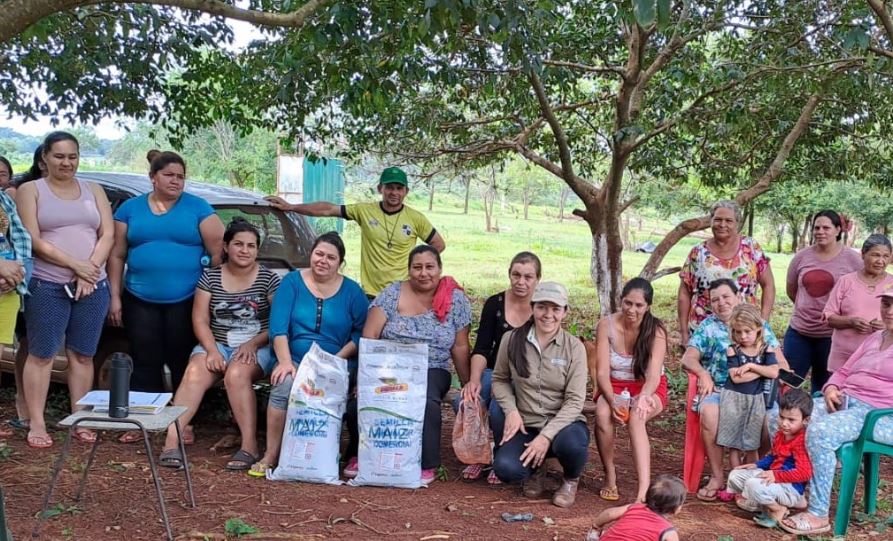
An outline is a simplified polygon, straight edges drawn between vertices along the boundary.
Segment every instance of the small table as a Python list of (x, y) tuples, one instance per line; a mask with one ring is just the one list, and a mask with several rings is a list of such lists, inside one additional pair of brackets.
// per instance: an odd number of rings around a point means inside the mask
[(72, 436), (77, 428), (87, 428), (96, 430), (96, 440), (93, 444), (82, 478), (75, 496), (75, 501), (79, 501), (86, 483), (87, 477), (101, 439), (101, 431), (128, 431), (136, 429), (141, 431), (150, 468), (152, 473), (161, 513), (168, 540), (174, 540), (166, 508), (149, 436), (149, 432), (166, 431), (172, 423), (176, 428), (189, 499), (191, 506), (196, 508), (185, 447), (181, 434), (179, 419), (188, 409), (183, 406), (166, 406), (161, 413), (154, 415), (131, 415), (125, 418), (112, 418), (107, 415), (96, 413), (91, 410), (80, 410), (60, 421), (59, 426), (68, 427), (68, 431), (61, 454), (56, 461), (49, 488), (45, 497), (43, 508), (31, 537), (37, 537), (44, 521), (54, 488), (65, 462), (70, 446)]

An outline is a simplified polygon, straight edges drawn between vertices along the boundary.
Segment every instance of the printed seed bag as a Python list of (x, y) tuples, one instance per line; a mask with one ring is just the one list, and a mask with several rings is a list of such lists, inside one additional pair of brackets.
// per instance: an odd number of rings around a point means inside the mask
[(335, 484), (341, 484), (339, 476), (339, 451), (342, 420), (346, 406), (349, 381), (347, 361), (324, 351), (315, 342), (300, 364), (291, 389), (278, 467), (267, 473), (269, 480), (289, 480)]
[(389, 341), (361, 339), (359, 347), (358, 398), (359, 433), (359, 474), (351, 483), (357, 485), (369, 485), (414, 488), (421, 487), (421, 445), (427, 387), (427, 371), (428, 359), (427, 344), (405, 344)]

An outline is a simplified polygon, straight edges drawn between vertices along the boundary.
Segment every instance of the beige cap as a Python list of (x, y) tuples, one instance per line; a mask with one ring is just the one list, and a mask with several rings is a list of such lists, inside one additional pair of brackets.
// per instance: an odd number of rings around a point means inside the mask
[(568, 306), (568, 294), (566, 288), (562, 284), (555, 282), (540, 282), (536, 287), (532, 297), (531, 302), (550, 302), (559, 306)]

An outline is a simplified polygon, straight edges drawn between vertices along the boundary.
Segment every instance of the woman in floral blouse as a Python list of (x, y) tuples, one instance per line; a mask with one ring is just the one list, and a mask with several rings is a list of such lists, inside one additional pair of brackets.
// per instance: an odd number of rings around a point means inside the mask
[[(721, 278), (730, 278), (736, 283), (743, 301), (760, 306), (763, 319), (768, 321), (775, 298), (775, 287), (769, 259), (755, 240), (739, 233), (741, 209), (734, 201), (722, 200), (714, 203), (710, 211), (710, 220), (713, 237), (692, 248), (680, 274), (681, 280), (678, 297), (677, 312), (682, 346), (686, 345), (691, 332), (711, 313), (707, 288), (710, 283)], [(757, 300), (758, 287), (763, 289), (759, 304)]]

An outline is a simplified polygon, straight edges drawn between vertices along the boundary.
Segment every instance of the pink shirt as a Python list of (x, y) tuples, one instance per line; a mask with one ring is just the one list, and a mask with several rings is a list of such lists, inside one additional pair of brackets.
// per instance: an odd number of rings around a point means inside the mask
[[(840, 277), (831, 292), (823, 312), (823, 316), (827, 322), (828, 317), (833, 315), (855, 317), (859, 317), (869, 321), (879, 318), (880, 300), (876, 296), (878, 292), (883, 291), (888, 284), (893, 283), (893, 275), (888, 274), (881, 282), (871, 288), (858, 278), (858, 271)], [(833, 371), (838, 370), (871, 333), (858, 333), (855, 329), (833, 329), (831, 350), (828, 360), (828, 370)]]
[(794, 309), (789, 325), (799, 333), (813, 337), (826, 337), (832, 335), (832, 330), (823, 318), (823, 312), (830, 293), (836, 282), (841, 276), (859, 270), (864, 266), (861, 257), (855, 250), (845, 247), (831, 260), (823, 261), (818, 258), (813, 247), (808, 247), (795, 255), (789, 266), (787, 274), (787, 284), (797, 284), (797, 293), (794, 302)]
[(883, 335), (887, 331), (879, 331), (870, 335), (857, 349), (849, 359), (841, 368), (834, 372), (825, 386), (835, 385), (844, 393), (867, 403), (876, 408), (886, 408), (893, 407), (893, 345), (882, 351), (879, 350)]

